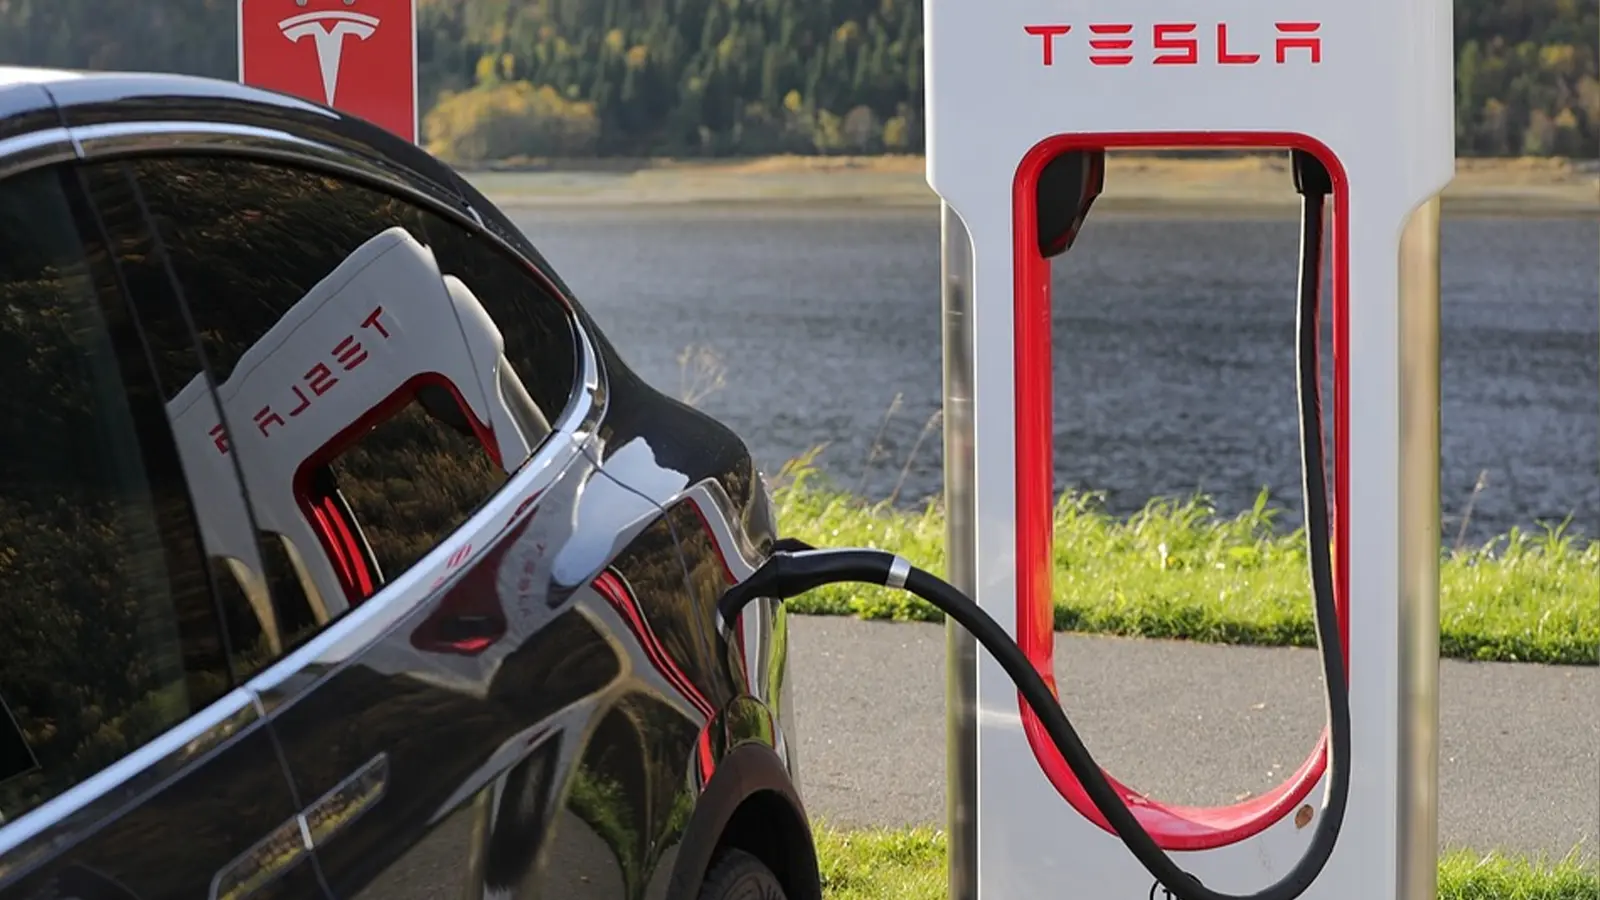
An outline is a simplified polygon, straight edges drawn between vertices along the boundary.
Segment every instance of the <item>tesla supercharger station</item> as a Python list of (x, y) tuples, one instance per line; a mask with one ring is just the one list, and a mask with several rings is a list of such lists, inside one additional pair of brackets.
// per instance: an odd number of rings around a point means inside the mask
[[(1449, 0), (1249, 0), (1104, 2), (925, 0), (929, 182), (943, 201), (948, 576), (1014, 635), (1048, 681), (1051, 677), (1052, 392), (1050, 263), (1040, 248), (1041, 174), (1063, 152), (1141, 148), (1304, 150), (1322, 160), (1332, 178), (1328, 225), (1331, 294), (1322, 299), (1334, 345), (1330, 451), (1334, 583), (1347, 655), (1352, 714), (1349, 806), (1338, 844), (1306, 900), (1423, 900), (1436, 894), (1438, 439), (1438, 196), (1454, 174), (1452, 12)], [(953, 628), (949, 647), (951, 897), (957, 900), (1141, 900), (1167, 896), (1107, 828), (998, 665)], [(1177, 862), (1214, 890), (1243, 894), (1275, 882), (1303, 855), (1322, 809), (1326, 732), (1296, 773), (1274, 790), (1232, 808), (1182, 808), (1122, 790), (1140, 821)]]

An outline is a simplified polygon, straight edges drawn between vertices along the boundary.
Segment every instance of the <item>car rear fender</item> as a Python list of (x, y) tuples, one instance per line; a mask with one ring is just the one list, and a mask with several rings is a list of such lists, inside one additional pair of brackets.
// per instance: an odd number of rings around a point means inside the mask
[(679, 847), (667, 893), (668, 900), (695, 900), (705, 875), (723, 849), (738, 848), (759, 857), (778, 877), (784, 887), (787, 900), (822, 900), (816, 853), (804, 806), (778, 753), (770, 746), (754, 739), (735, 745), (721, 756), (699, 799)]

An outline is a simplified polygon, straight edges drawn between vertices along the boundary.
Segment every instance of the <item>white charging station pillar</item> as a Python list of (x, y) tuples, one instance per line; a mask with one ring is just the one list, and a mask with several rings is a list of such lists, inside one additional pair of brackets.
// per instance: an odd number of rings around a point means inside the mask
[[(1449, 0), (1287, 0), (1267, 6), (1247, 0), (1063, 3), (1058, 0), (925, 0), (929, 183), (943, 200), (949, 575), (1013, 635), (1050, 679), (1052, 468), (1050, 265), (1038, 244), (1039, 173), (1056, 156), (1072, 150), (1158, 148), (1302, 150), (1317, 156), (1330, 172), (1331, 293), (1323, 302), (1335, 334), (1331, 459), (1335, 581), (1351, 686), (1352, 748), (1349, 807), (1337, 848), (1306, 900), (1424, 900), (1436, 894), (1438, 439), (1438, 196), (1454, 173), (1452, 12)], [(1143, 900), (1164, 895), (1103, 822), (998, 665), (953, 631), (949, 682), (951, 893), (953, 900), (1033, 900), (1044, 897)], [(1279, 788), (1235, 807), (1199, 809), (1165, 805), (1125, 789), (1138, 818), (1179, 864), (1214, 889), (1243, 894), (1280, 879), (1306, 850), (1324, 799), (1325, 742), (1309, 748), (1305, 764)]]

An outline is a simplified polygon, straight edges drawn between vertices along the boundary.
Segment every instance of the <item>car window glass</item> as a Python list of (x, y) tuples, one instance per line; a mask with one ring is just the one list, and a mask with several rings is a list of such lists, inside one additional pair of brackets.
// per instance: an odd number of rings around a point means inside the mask
[(13, 732), (0, 777), (0, 822), (11, 821), (136, 749), (229, 690), (229, 674), (194, 517), (160, 398), (126, 309), (102, 292), (106, 273), (92, 264), (79, 229), (84, 218), (55, 170), (40, 170), (0, 182), (0, 382), (8, 386), (0, 400), (0, 614), (0, 729)]
[(225, 157), (148, 158), (130, 163), (206, 355), (225, 417), (226, 452), (237, 455), (257, 522), (307, 575), (333, 618), (408, 569), (476, 511), (541, 444), (570, 398), (575, 377), (575, 339), (565, 306), (539, 288), (512, 258), (483, 247), (459, 226), (389, 194), (339, 178), (283, 165)]
[(451, 288), (473, 301), (467, 305), (487, 316), (501, 339), (504, 364), (499, 367), (503, 393), (524, 432), (546, 431), (572, 399), (578, 378), (577, 348), (570, 311), (535, 274), (484, 237), (431, 213), (422, 214), (422, 238), (434, 255)]
[(197, 515), (236, 677), (244, 680), (314, 633), (318, 622), (328, 619), (314, 586), (300, 573), (278, 539), (258, 528), (245, 500), (234, 458), (226, 453), (227, 440), (212, 387), (202, 364), (198, 342), (169, 278), (164, 249), (147, 226), (139, 190), (124, 163), (84, 166), (81, 176), (93, 200), (96, 225), (104, 233), (108, 269), (128, 300), (155, 372)]

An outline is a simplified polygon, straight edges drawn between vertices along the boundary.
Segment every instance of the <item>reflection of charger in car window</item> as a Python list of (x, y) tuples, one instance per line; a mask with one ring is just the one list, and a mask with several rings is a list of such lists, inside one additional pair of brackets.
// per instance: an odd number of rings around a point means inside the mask
[[(469, 438), (502, 475), (515, 470), (550, 432), (550, 426), (506, 358), (502, 334), (464, 282), (439, 272), (432, 252), (398, 226), (367, 240), (310, 290), (240, 360), (216, 392), (229, 427), (224, 431), (199, 377), (170, 402), (169, 409), (186, 469), (193, 475), (198, 516), (212, 555), (249, 560), (255, 539), (207, 498), (220, 495), (232, 473), (235, 453), (260, 529), (281, 537), (320, 624), (369, 596), (386, 580), (380, 559), (410, 565), (402, 552), (376, 551), (357, 516), (347, 494), (364, 486), (345, 483), (351, 472), (359, 473), (362, 448), (393, 442), (403, 454), (422, 444), (416, 429), (431, 421)], [(266, 592), (248, 566), (233, 565), (233, 571), (268, 629)], [(418, 459), (419, 472), (447, 491), (449, 472)]]

